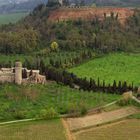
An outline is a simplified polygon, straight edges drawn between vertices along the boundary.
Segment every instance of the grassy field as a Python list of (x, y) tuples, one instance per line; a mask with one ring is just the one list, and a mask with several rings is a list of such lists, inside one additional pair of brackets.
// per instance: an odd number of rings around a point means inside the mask
[(96, 128), (91, 129), (88, 131), (86, 131), (82, 133), (77, 134), (76, 136), (76, 140), (127, 140), (125, 139), (134, 140), (139, 140), (140, 138), (140, 120), (135, 119), (134, 119), (127, 120), (120, 123), (111, 124), (103, 126)]
[(65, 135), (65, 131), (60, 120), (58, 119), (59, 120), (55, 119), (57, 120), (41, 121), (32, 122), (24, 123), (20, 123), (12, 125), (6, 126), (0, 126), (0, 140), (66, 140)]
[(140, 86), (140, 77), (139, 79), (140, 73), (140, 54), (134, 54), (120, 53), (116, 53), (114, 54), (110, 54), (103, 57), (94, 59), (77, 67), (75, 67), (69, 70), (69, 71), (74, 73), (81, 77), (85, 77), (89, 78), (91, 77), (95, 79), (98, 79), (98, 76), (101, 80), (105, 80), (107, 84), (108, 83), (113, 83), (114, 80), (120, 81), (118, 80), (125, 81), (126, 81), (130, 83), (134, 82), (134, 84)]
[(27, 15), (29, 13), (13, 13), (11, 14), (1, 14), (0, 17), (0, 26), (2, 24), (15, 23), (19, 20)]
[(116, 100), (120, 98), (122, 96), (104, 93), (100, 93), (86, 92), (73, 89), (70, 88), (65, 86), (59, 85), (55, 83), (48, 83), (45, 85), (28, 85), (24, 86), (8, 85), (4, 85), (0, 86), (0, 121), (14, 120), (17, 119), (33, 118), (38, 116), (40, 113), (42, 109), (46, 109), (51, 108), (55, 109), (58, 113), (63, 114), (68, 113), (71, 108), (79, 108), (82, 106), (86, 107), (88, 109), (106, 104)]

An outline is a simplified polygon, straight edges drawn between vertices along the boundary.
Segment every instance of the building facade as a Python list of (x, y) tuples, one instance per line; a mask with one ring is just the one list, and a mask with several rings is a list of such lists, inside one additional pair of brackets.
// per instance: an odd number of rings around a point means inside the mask
[[(19, 61), (18, 61), (16, 62), (15, 63), (15, 67), (11, 68), (1, 68), (0, 71), (0, 83), (14, 83), (19, 85), (24, 84), (30, 84), (28, 83), (37, 84), (37, 83), (44, 84), (46, 81), (46, 77), (42, 75), (38, 74), (41, 72), (38, 70), (28, 70), (27, 68), (23, 68), (22, 65), (23, 64)], [(24, 77), (23, 75), (24, 72)]]

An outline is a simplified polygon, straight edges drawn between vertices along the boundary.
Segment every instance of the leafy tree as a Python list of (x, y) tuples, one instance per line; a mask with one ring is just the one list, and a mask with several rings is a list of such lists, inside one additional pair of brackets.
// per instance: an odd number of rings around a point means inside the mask
[(57, 51), (59, 46), (57, 42), (52, 42), (51, 45), (51, 50), (53, 51)]

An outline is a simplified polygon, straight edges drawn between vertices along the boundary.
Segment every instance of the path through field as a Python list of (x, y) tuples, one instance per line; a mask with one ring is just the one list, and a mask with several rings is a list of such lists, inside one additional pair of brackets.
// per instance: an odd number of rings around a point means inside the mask
[(128, 107), (120, 109), (114, 111), (108, 112), (104, 112), (99, 114), (86, 116), (85, 117), (75, 118), (71, 118), (67, 119), (67, 121), (70, 131), (74, 131), (73, 132), (84, 129), (89, 128), (103, 124), (115, 121), (126, 117), (139, 112), (140, 111), (136, 108), (132, 107)]
[(65, 129), (66, 135), (65, 133), (67, 140), (74, 140), (74, 136), (73, 135), (69, 129), (69, 127), (66, 120), (63, 118), (62, 117), (62, 122), (63, 126)]

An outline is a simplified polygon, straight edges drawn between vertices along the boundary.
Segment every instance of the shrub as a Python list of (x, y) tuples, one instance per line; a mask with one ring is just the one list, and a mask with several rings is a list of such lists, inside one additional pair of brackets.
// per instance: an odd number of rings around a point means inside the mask
[(26, 118), (26, 114), (25, 111), (17, 111), (15, 112), (14, 113), (14, 118), (20, 120), (21, 119), (25, 119)]
[(137, 98), (140, 98), (140, 94), (137, 94)]
[(53, 51), (57, 51), (59, 46), (57, 42), (52, 42), (51, 45), (51, 50)]
[(122, 98), (119, 102), (118, 100), (118, 105), (121, 106), (125, 106), (133, 104), (132, 103), (132, 99), (127, 100), (123, 99)]
[(87, 112), (87, 105), (85, 103), (81, 102), (80, 105), (80, 113), (81, 115), (85, 115)]
[(77, 117), (81, 115), (85, 115), (87, 112), (87, 108), (85, 104), (86, 103), (81, 102), (80, 103), (76, 104), (78, 103), (73, 103), (69, 104), (68, 109), (68, 114), (74, 117)]
[(51, 109), (42, 109), (40, 112), (40, 118), (45, 119), (50, 119), (57, 118), (58, 117), (58, 113), (56, 112), (54, 108), (49, 108)]
[(73, 117), (77, 117), (81, 114), (78, 113), (80, 112), (78, 107), (79, 106), (74, 103), (72, 103), (68, 105), (68, 111), (67, 111), (70, 116)]

